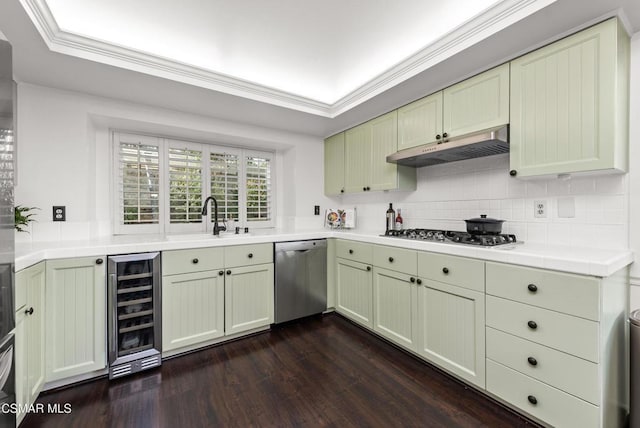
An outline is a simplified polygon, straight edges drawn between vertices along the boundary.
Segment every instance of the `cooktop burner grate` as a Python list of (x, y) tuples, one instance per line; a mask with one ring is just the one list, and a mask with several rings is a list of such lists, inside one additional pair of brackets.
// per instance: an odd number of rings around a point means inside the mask
[(393, 230), (388, 232), (382, 236), (410, 239), (422, 241), (451, 243), (481, 246), (495, 246), (518, 243), (515, 235), (511, 234), (482, 234), (484, 235), (471, 234), (467, 232), (426, 229), (405, 229), (399, 231)]

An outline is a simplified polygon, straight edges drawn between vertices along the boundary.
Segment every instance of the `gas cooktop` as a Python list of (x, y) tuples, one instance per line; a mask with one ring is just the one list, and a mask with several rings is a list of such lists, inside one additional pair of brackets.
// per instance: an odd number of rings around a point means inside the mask
[(426, 229), (405, 229), (400, 231), (394, 230), (389, 231), (383, 236), (433, 242), (440, 242), (482, 246), (494, 246), (519, 243), (514, 234), (485, 234), (481, 235), (458, 231), (450, 231)]

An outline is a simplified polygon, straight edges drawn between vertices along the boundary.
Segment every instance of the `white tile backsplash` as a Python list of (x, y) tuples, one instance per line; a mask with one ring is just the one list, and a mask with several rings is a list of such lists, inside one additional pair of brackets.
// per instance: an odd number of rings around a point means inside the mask
[[(627, 249), (629, 229), (627, 175), (615, 175), (551, 178), (528, 180), (514, 178), (509, 175), (509, 158), (506, 154), (428, 167), (419, 168), (417, 172), (418, 183), (416, 192), (377, 192), (364, 195), (344, 195), (338, 198), (340, 206), (355, 206), (358, 211), (359, 229), (382, 232), (388, 203), (392, 202), (395, 209), (401, 207), (406, 227), (422, 227), (438, 229), (465, 230), (464, 219), (476, 217), (481, 214), (505, 220), (503, 231), (516, 235), (519, 240), (538, 243), (565, 243), (570, 245), (596, 247), (610, 249)], [(574, 217), (564, 218), (558, 216), (558, 199), (572, 198), (575, 205)], [(545, 200), (547, 205), (547, 218), (534, 218), (534, 200)]]

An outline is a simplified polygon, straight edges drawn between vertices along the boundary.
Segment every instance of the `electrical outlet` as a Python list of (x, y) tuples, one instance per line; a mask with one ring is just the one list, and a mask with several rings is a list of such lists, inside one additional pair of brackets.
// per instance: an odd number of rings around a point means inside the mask
[(314, 215), (320, 215), (320, 206), (316, 205), (314, 207)]
[(546, 200), (538, 200), (534, 201), (534, 217), (537, 218), (546, 218), (547, 216), (547, 204)]
[(53, 220), (54, 222), (61, 221), (66, 221), (66, 207), (64, 206), (53, 206)]

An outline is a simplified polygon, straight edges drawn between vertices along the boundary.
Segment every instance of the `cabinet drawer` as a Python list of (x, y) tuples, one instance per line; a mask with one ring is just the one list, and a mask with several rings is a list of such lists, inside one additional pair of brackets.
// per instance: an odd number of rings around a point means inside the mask
[(599, 323), (580, 318), (491, 296), (486, 296), (486, 325), (497, 329), (552, 348), (586, 359), (595, 363), (599, 362), (598, 347), (598, 341)]
[(417, 275), (417, 252), (412, 250), (403, 249), (394, 247), (382, 246), (373, 246), (373, 264), (376, 266), (401, 272), (410, 275)]
[(510, 265), (493, 263), (486, 263), (486, 293), (508, 299), (597, 321), (599, 320), (600, 297), (599, 279), (593, 277), (576, 275)]
[[(599, 426), (599, 408), (591, 404), (495, 362), (487, 358), (486, 366), (487, 370), (487, 391), (495, 395), (539, 419), (553, 426), (564, 427), (579, 427), (583, 428)], [(536, 404), (530, 403), (529, 398), (535, 399)]]
[(223, 248), (219, 247), (217, 248), (206, 248), (164, 251), (162, 253), (162, 275), (168, 275), (196, 272), (223, 268), (224, 264), (224, 257)]
[(352, 241), (338, 240), (336, 246), (336, 255), (338, 257), (367, 264), (372, 264), (373, 258), (372, 244), (370, 244)]
[(600, 390), (598, 380), (598, 365), (570, 355), (491, 328), (486, 328), (486, 357), (554, 387), (583, 399), (595, 405), (599, 404)]
[(269, 263), (273, 263), (273, 244), (269, 243), (263, 244), (254, 244), (225, 247), (225, 267), (245, 266)]
[(484, 283), (485, 279), (484, 270), (484, 261), (477, 260), (426, 252), (418, 252), (418, 275), (421, 277), (462, 287), (479, 291), (484, 292)]

